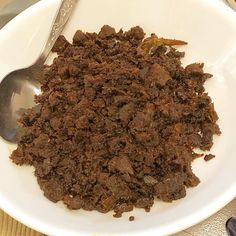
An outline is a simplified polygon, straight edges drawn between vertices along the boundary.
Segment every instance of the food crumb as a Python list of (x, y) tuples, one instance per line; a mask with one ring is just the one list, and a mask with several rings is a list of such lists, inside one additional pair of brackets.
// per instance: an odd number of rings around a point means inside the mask
[(206, 156), (205, 154), (204, 160), (207, 161), (211, 160), (211, 159), (215, 158), (215, 155), (211, 154), (207, 154)]
[(134, 221), (135, 219), (135, 217), (134, 216), (130, 216), (129, 219), (129, 221)]

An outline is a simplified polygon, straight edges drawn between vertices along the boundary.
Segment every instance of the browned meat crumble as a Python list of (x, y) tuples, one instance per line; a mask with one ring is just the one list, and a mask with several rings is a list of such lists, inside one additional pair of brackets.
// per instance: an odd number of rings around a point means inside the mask
[(207, 155), (205, 155), (204, 158), (205, 161), (208, 161), (216, 157), (214, 156), (216, 155), (209, 154)]
[(129, 219), (129, 221), (134, 221), (135, 219), (135, 217), (134, 216), (130, 216)]
[(199, 155), (194, 152), (195, 147), (204, 150), (210, 150), (213, 144), (213, 134), (221, 134), (216, 122), (218, 118), (211, 100), (203, 87), (204, 83), (211, 75), (203, 72), (203, 64), (196, 63), (183, 67), (180, 60), (185, 55), (172, 47), (162, 45), (154, 47), (148, 54), (142, 53), (138, 49), (145, 36), (143, 29), (137, 26), (126, 32), (120, 30), (117, 34), (111, 26), (103, 26), (99, 33), (84, 33), (79, 30), (75, 33), (72, 45), (61, 35), (54, 48), (58, 55), (50, 66), (45, 66), (41, 81), (42, 85), (42, 94), (36, 97), (37, 107), (28, 110), (22, 117), (20, 121), (21, 127), (20, 136), (17, 149), (10, 155), (13, 162), (20, 165), (33, 165), (35, 169), (35, 175), (42, 190), (47, 198), (54, 202), (62, 201), (71, 209), (96, 210), (103, 213), (114, 210), (116, 217), (120, 217), (123, 212), (132, 211), (134, 207), (143, 208), (149, 211), (156, 198), (168, 202), (182, 198), (186, 195), (186, 187), (193, 187), (199, 184), (199, 180), (191, 170), (191, 162)]

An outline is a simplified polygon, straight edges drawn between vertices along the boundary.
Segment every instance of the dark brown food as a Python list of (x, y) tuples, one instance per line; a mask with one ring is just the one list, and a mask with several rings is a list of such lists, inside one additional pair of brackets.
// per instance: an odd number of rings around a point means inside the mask
[(129, 219), (129, 221), (134, 221), (135, 219), (135, 217), (134, 216), (130, 216)]
[(215, 155), (209, 154), (208, 154), (204, 156), (204, 160), (207, 161), (211, 160), (211, 159), (215, 158)]
[(120, 217), (123, 212), (132, 211), (134, 207), (144, 208), (149, 211), (156, 198), (169, 202), (182, 198), (186, 195), (186, 187), (193, 187), (199, 184), (199, 180), (191, 170), (191, 162), (199, 155), (194, 152), (195, 147), (209, 151), (213, 144), (213, 134), (221, 134), (216, 122), (218, 118), (211, 99), (205, 91), (203, 84), (211, 75), (203, 72), (203, 64), (196, 63), (183, 67), (180, 60), (185, 54), (171, 47), (163, 45), (151, 47), (151, 53), (145, 55), (139, 51), (145, 32), (139, 27), (135, 27), (125, 33), (121, 30), (117, 33), (109, 26), (103, 26), (99, 34), (77, 31), (71, 45), (62, 35), (53, 49), (59, 54), (51, 66), (45, 66), (42, 82), (42, 94), (35, 98), (39, 107), (30, 109), (23, 115), (20, 121), (22, 128), (17, 150), (12, 153), (11, 158), (15, 163), (21, 165), (25, 164), (34, 166), (38, 182), (46, 197), (54, 202), (62, 201), (71, 209), (97, 210), (104, 213), (114, 209), (115, 217)]

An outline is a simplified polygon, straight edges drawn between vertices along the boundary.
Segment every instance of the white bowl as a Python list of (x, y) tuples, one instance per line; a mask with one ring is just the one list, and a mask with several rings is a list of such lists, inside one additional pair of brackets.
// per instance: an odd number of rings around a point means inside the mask
[[(118, 29), (122, 27), (126, 29), (136, 25), (142, 26), (147, 33), (154, 32), (163, 37), (182, 39), (190, 43), (179, 49), (187, 51), (183, 63), (197, 62), (205, 62), (205, 70), (215, 75), (207, 82), (206, 87), (214, 101), (216, 109), (220, 117), (219, 122), (222, 132), (220, 137), (215, 138), (212, 153), (216, 154), (216, 158), (207, 163), (200, 159), (193, 163), (194, 172), (200, 177), (201, 183), (196, 188), (188, 189), (186, 198), (168, 204), (157, 201), (149, 214), (137, 209), (131, 213), (127, 213), (120, 219), (113, 218), (112, 213), (102, 214), (96, 212), (76, 211), (70, 211), (61, 203), (55, 204), (46, 199), (39, 188), (33, 173), (33, 169), (29, 167), (19, 167), (13, 164), (8, 157), (14, 147), (0, 140), (0, 207), (12, 216), (23, 223), (45, 234), (63, 236), (87, 236), (91, 235), (102, 236), (142, 236), (146, 235), (153, 236), (170, 234), (184, 229), (206, 218), (221, 208), (236, 196), (236, 153), (235, 149), (236, 117), (235, 105), (236, 97), (236, 16), (232, 10), (219, 1), (213, 0), (183, 0), (179, 1), (173, 0), (80, 0), (63, 34), (70, 40), (77, 28), (91, 32), (99, 30), (102, 25), (109, 24)], [(59, 3), (57, 0), (43, 0), (21, 14), (0, 31), (0, 79), (11, 70), (29, 65), (36, 59), (49, 32), (50, 27)], [(128, 218), (131, 214), (135, 216), (135, 221), (129, 223)]]

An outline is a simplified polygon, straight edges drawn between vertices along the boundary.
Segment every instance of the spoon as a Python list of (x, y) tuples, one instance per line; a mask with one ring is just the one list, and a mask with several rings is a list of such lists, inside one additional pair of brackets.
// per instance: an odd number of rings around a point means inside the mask
[(229, 236), (236, 236), (236, 218), (232, 217), (226, 222), (226, 231), (228, 235)]
[(232, 9), (234, 9), (236, 12), (236, 0), (227, 0)]
[(7, 141), (15, 144), (17, 140), (16, 136), (18, 127), (17, 121), (20, 117), (20, 113), (26, 109), (34, 106), (34, 96), (40, 94), (40, 85), (37, 79), (41, 72), (45, 61), (52, 48), (54, 44), (64, 27), (72, 11), (78, 0), (62, 0), (50, 34), (47, 42), (44, 47), (43, 51), (38, 59), (34, 64), (27, 68), (16, 70), (10, 73), (1, 81), (0, 86), (0, 136)]

